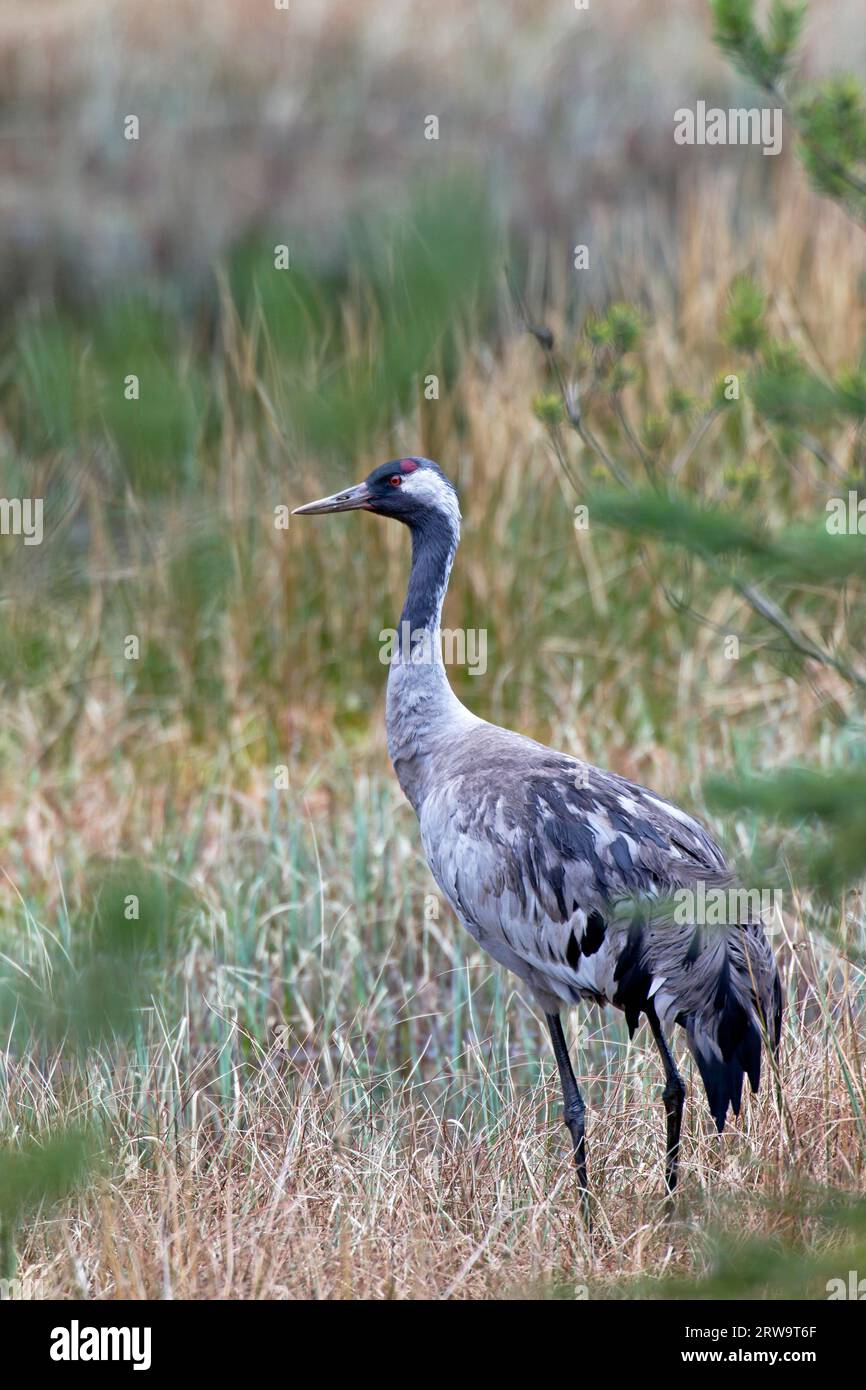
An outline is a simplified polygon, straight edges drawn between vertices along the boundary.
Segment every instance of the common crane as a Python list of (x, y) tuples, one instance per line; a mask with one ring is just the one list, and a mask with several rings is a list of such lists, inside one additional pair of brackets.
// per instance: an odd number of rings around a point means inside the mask
[(417, 815), (424, 850), (434, 878), (464, 927), (491, 956), (526, 982), (546, 1016), (563, 1092), (564, 1110), (584, 1205), (588, 1198), (585, 1106), (573, 1073), (560, 1012), (586, 998), (623, 1009), (631, 1036), (645, 1013), (663, 1064), (666, 1141), (665, 1182), (670, 1198), (676, 1185), (685, 1087), (666, 1037), (676, 1023), (684, 1027), (719, 1133), (730, 1108), (739, 1115), (744, 1073), (755, 1092), (759, 1087), (762, 1039), (775, 1049), (780, 1033), (782, 1002), (777, 965), (758, 919), (707, 929), (694, 920), (680, 923), (670, 909), (673, 892), (703, 885), (726, 888), (734, 883), (720, 848), (696, 820), (652, 791), (475, 716), (450, 689), (441, 655), (440, 618), (462, 519), (455, 489), (436, 463), (418, 456), (385, 463), (358, 485), (295, 509), (299, 516), (362, 509), (401, 521), (412, 533), (411, 573), (387, 685), (386, 721), (389, 752), (399, 783)]

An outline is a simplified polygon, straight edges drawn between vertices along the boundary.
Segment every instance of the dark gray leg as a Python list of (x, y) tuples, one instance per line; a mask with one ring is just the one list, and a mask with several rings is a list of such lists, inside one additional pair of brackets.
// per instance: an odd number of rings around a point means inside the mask
[(646, 1011), (651, 1030), (662, 1059), (666, 1082), (663, 1094), (667, 1124), (667, 1141), (665, 1171), (665, 1179), (668, 1193), (671, 1198), (678, 1180), (678, 1162), (682, 1117), (685, 1095), (685, 1086), (661, 1027), (654, 1005), (650, 1002)]
[(586, 1163), (585, 1124), (585, 1106), (579, 1091), (570, 1060), (568, 1049), (559, 1014), (550, 1014), (546, 1016), (561, 1083), (564, 1103), (564, 1121), (570, 1132), (573, 1144), (574, 1160), (581, 1192), (584, 1211), (588, 1215), (588, 1187)]

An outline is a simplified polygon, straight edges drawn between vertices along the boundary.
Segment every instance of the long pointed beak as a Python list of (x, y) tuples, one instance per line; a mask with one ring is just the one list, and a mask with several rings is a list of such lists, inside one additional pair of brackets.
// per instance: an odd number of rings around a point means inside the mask
[(292, 514), (297, 515), (338, 512), (365, 508), (370, 503), (371, 493), (365, 481), (355, 486), (319, 500), (314, 501), (294, 509)]

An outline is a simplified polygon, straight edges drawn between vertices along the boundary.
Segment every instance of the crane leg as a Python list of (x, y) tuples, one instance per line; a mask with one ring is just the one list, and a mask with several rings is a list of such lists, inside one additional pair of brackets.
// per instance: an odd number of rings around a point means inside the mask
[(547, 1021), (560, 1078), (564, 1103), (564, 1121), (571, 1135), (584, 1215), (588, 1217), (588, 1202), (589, 1194), (586, 1163), (585, 1118), (585, 1106), (575, 1078), (559, 1014), (548, 1014)]
[(665, 1181), (670, 1203), (677, 1184), (681, 1126), (685, 1095), (685, 1085), (678, 1070), (652, 1001), (650, 1001), (646, 1010), (647, 1016), (653, 1036), (661, 1056), (665, 1074), (665, 1086), (663, 1095), (667, 1124), (667, 1139), (665, 1169)]

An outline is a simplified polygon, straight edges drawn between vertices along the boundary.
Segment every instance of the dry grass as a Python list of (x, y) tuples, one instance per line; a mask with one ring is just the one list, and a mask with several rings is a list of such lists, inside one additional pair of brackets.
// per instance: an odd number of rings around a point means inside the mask
[[(635, 1279), (650, 1281), (704, 1270), (713, 1264), (707, 1230), (776, 1239), (794, 1250), (832, 1251), (834, 1240), (810, 1212), (809, 1187), (854, 1190), (862, 1183), (862, 1141), (845, 1088), (863, 1052), (862, 1027), (843, 1022), (842, 992), (828, 1000), (835, 1023), (822, 1024), (814, 1007), (790, 1019), (779, 1061), (783, 1095), (767, 1081), (722, 1142), (709, 1132), (700, 1094), (691, 1083), (677, 1220), (665, 1220), (661, 1195), (662, 1108), (656, 1065), (645, 1038), (610, 1048), (612, 1060), (584, 1066), (582, 1079), (594, 1098), (589, 1134), (596, 1226), (590, 1240), (580, 1217), (565, 1132), (558, 1124), (558, 1088), (553, 1075), (529, 1088), (508, 1072), (487, 1070), (488, 1042), (472, 1045), (452, 1116), (433, 1099), (439, 1087), (394, 1075), (357, 1080), (348, 1047), (330, 1084), (294, 1072), (280, 1049), (231, 1068), (231, 1099), (220, 1107), (208, 1092), (205, 1062), (190, 1070), (183, 1026), (149, 1057), (150, 1078), (111, 1063), (112, 1107), (123, 1112), (127, 1097), (144, 1088), (159, 1098), (153, 1142), (132, 1147), (115, 1174), (68, 1208), (39, 1223), (21, 1248), (22, 1268), (47, 1297), (150, 1298), (508, 1298), (540, 1293), (550, 1296), (617, 1296)], [(53, 1102), (43, 1078), (10, 1068), (12, 1107)], [(479, 1092), (497, 1093), (497, 1118), (485, 1124)], [(117, 1124), (122, 1142), (141, 1127), (132, 1108)], [(795, 1289), (802, 1296), (820, 1296), (824, 1285), (811, 1280)]]

